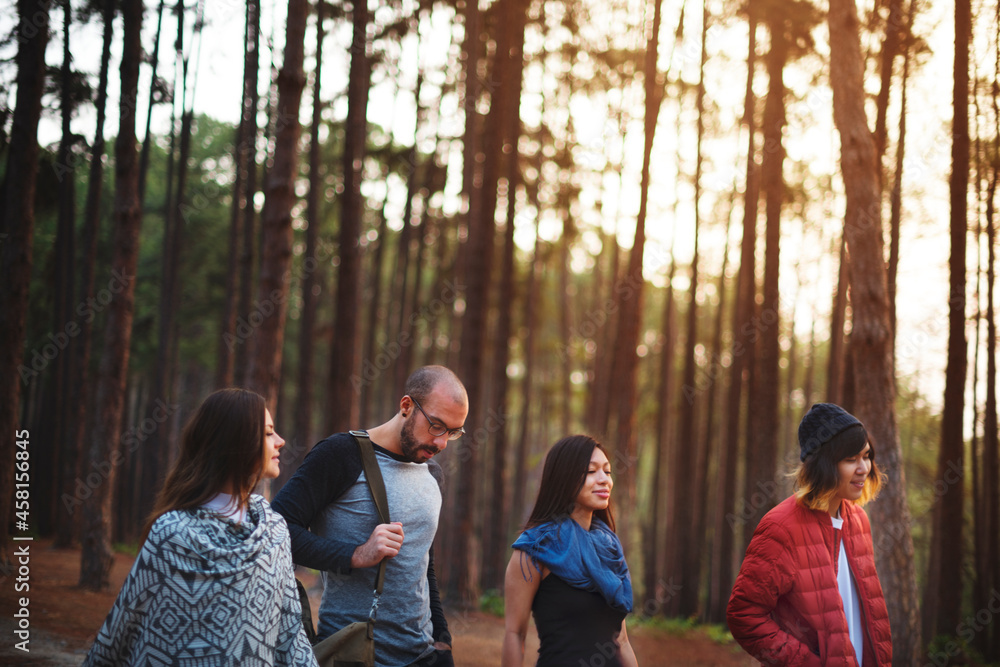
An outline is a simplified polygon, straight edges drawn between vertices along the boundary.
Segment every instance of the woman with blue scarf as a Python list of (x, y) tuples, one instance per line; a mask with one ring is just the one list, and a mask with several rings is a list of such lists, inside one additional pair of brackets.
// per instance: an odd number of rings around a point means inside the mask
[(630, 575), (615, 528), (609, 496), (613, 486), (610, 463), (603, 447), (589, 436), (575, 435), (560, 439), (546, 455), (538, 496), (524, 531), (513, 544), (514, 552), (505, 573), (505, 633), (502, 657), (502, 667), (522, 667), (529, 616), (533, 613), (540, 640), (538, 667), (554, 667), (599, 664), (609, 667), (637, 667), (637, 661), (627, 637), (625, 619), (633, 605)]

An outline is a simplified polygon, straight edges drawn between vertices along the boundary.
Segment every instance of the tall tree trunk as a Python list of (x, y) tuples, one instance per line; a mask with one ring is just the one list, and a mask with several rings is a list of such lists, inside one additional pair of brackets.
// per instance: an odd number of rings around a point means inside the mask
[[(151, 122), (153, 108), (158, 101), (155, 95), (164, 93), (159, 86), (157, 76), (159, 56), (159, 48), (165, 1), (160, 0), (157, 12), (157, 24), (150, 64), (151, 68), (151, 78), (145, 123), (145, 137), (142, 144), (139, 169), (139, 195), (140, 203), (144, 205), (146, 181), (148, 170), (152, 135)], [(183, 3), (181, 3), (179, 14), (183, 16)], [(183, 18), (179, 18), (179, 24), (183, 23)]]
[(934, 504), (926, 598), (935, 602), (923, 606), (923, 636), (928, 639), (939, 634), (952, 634), (961, 620), (964, 501), (964, 475), (951, 475), (951, 469), (964, 470), (964, 399), (967, 359), (967, 342), (965, 334), (966, 286), (967, 209), (969, 158), (969, 124), (968, 115), (969, 93), (969, 41), (971, 30), (971, 3), (967, 0), (957, 0), (955, 7), (955, 45), (952, 142), (952, 172), (950, 182), (951, 218), (950, 222), (951, 238), (948, 356), (947, 361), (940, 447), (938, 453), (937, 478), (950, 482), (947, 492), (940, 496)]
[(327, 431), (336, 432), (358, 427), (360, 420), (360, 399), (358, 389), (354, 384), (359, 377), (360, 328), (359, 323), (361, 319), (360, 290), (362, 275), (360, 238), (365, 207), (361, 192), (362, 169), (365, 152), (370, 71), (367, 35), (369, 12), (366, 0), (354, 0), (352, 13), (353, 35), (348, 90), (348, 102), (343, 159), (344, 190), (341, 199), (339, 247), (340, 262), (337, 277), (335, 324), (333, 331), (329, 380), (331, 404), (328, 412)]
[(662, 583), (662, 578), (666, 573), (666, 554), (673, 537), (665, 528), (676, 525), (663, 526), (668, 521), (660, 491), (665, 488), (667, 468), (673, 468), (671, 454), (674, 450), (671, 434), (673, 429), (674, 373), (674, 351), (676, 343), (676, 306), (672, 284), (676, 271), (676, 262), (671, 248), (671, 262), (666, 287), (666, 296), (662, 319), (662, 333), (664, 340), (660, 355), (657, 429), (651, 474), (650, 499), (650, 509), (644, 537), (644, 596), (647, 601), (642, 613), (648, 616), (661, 611), (665, 598), (665, 587)]
[[(700, 464), (700, 500), (703, 508), (696, 536), (704, 542), (710, 533), (712, 540), (707, 544), (708, 572), (712, 572), (714, 565), (711, 559), (714, 555), (713, 545), (720, 535), (711, 530), (715, 514), (715, 505), (719, 503), (720, 497), (714, 488), (709, 491), (710, 480), (716, 479), (721, 471), (717, 463), (724, 447), (720, 437), (716, 444), (717, 420), (716, 412), (722, 372), (722, 352), (725, 310), (727, 305), (727, 272), (729, 257), (729, 241), (731, 224), (735, 207), (736, 190), (735, 186), (731, 196), (729, 213), (726, 219), (726, 229), (722, 263), (719, 274), (718, 287), (719, 300), (716, 308), (713, 337), (706, 380), (709, 384), (706, 400), (705, 428), (703, 438), (705, 454)], [(699, 607), (701, 618), (708, 622), (710, 602)], [(701, 568), (700, 562), (697, 567), (700, 576)], [(711, 584), (709, 584), (709, 597), (711, 594)]]
[[(496, 84), (490, 90), (491, 105), (483, 133), (482, 151), (484, 158), (481, 181), (477, 184), (474, 164), (463, 174), (473, 179), (462, 184), (469, 203), (467, 220), (468, 238), (463, 254), (462, 282), (465, 287), (466, 308), (463, 318), (458, 362), (459, 374), (468, 389), (470, 409), (482, 410), (488, 390), (484, 360), (487, 355), (487, 329), (496, 227), (495, 220), (502, 143), (508, 107), (500, 101), (520, 90), (518, 83), (511, 78), (509, 56), (513, 36), (504, 31), (500, 36), (502, 43), (497, 45), (498, 53), (506, 53), (507, 57), (495, 59), (491, 78)], [(480, 496), (477, 487), (480, 471), (480, 450), (488, 443), (467, 436), (460, 453), (463, 463), (457, 486), (455, 529), (450, 562), (455, 571), (450, 587), (464, 604), (475, 604), (479, 596), (481, 545), (475, 508)], [(475, 68), (480, 42), (478, 9), (466, 11), (466, 78), (465, 85), (466, 141), (471, 139), (471, 130), (478, 122), (474, 108), (475, 102), (483, 92)], [(480, 155), (479, 139), (466, 148), (466, 158)], [(485, 416), (473, 414), (473, 425), (481, 424)], [(507, 20), (518, 20), (516, 16), (524, 10), (518, 2), (515, 14)]]
[[(493, 382), (497, 416), (493, 438), (493, 457), (491, 475), (492, 500), (487, 505), (485, 523), (487, 527), (484, 547), (483, 580), (487, 587), (502, 589), (507, 551), (507, 531), (509, 504), (507, 464), (508, 432), (513, 427), (508, 418), (508, 406), (511, 402), (508, 392), (509, 384), (507, 369), (510, 357), (509, 341), (512, 337), (515, 296), (515, 225), (517, 193), (521, 180), (519, 142), (521, 132), (520, 105), (524, 64), (523, 53), (525, 25), (530, 1), (518, 0), (507, 4), (499, 27), (503, 32), (498, 45), (496, 59), (504, 61), (504, 71), (512, 86), (496, 102), (502, 105), (503, 166), (506, 183), (506, 223), (501, 267), (497, 325), (495, 337), (496, 351), (493, 368)], [(495, 425), (490, 423), (488, 431)]]
[[(239, 294), (236, 312), (245, 318), (251, 317), (251, 304), (257, 269), (258, 255), (257, 251), (259, 235), (263, 233), (263, 223), (258, 230), (255, 197), (259, 189), (257, 174), (257, 140), (259, 132), (257, 115), (260, 104), (258, 89), (259, 65), (259, 56), (256, 56), (258, 66), (252, 68), (250, 81), (244, 81), (244, 87), (250, 94), (250, 107), (247, 111), (244, 140), (249, 148), (246, 178), (246, 205), (243, 211), (243, 238), (240, 254)], [(278, 77), (277, 68), (273, 61), (274, 51), (271, 46), (272, 59), (268, 87), (263, 137), (264, 155), (262, 161), (260, 182), (262, 187), (266, 182), (268, 161), (271, 152), (270, 145), (274, 100)], [(249, 383), (250, 357), (253, 346), (252, 331), (250, 339), (242, 337), (235, 351), (233, 364), (235, 381), (243, 385)], [(261, 10), (260, 0), (247, 0), (253, 7), (254, 26), (247, 29), (253, 31), (254, 51), (259, 54)], [(267, 43), (273, 46), (273, 31)]]
[[(890, 197), (890, 246), (887, 279), (890, 308), (890, 321), (891, 329), (894, 339), (896, 332), (896, 291), (900, 245), (900, 233), (902, 209), (902, 180), (904, 164), (907, 108), (907, 88), (910, 66), (910, 46), (903, 48), (903, 67), (900, 84), (900, 113), (893, 185)], [(906, 24), (903, 28), (903, 34), (908, 45), (917, 0), (911, 0), (907, 11)], [(894, 14), (890, 9), (890, 20)]]
[(749, 396), (749, 427), (747, 445), (747, 495), (761, 488), (763, 502), (754, 503), (747, 528), (751, 534), (761, 519), (778, 501), (775, 480), (778, 458), (779, 416), (779, 278), (781, 210), (784, 196), (783, 166), (784, 152), (782, 137), (785, 120), (783, 72), (788, 56), (784, 16), (769, 16), (768, 23), (771, 44), (766, 63), (769, 84), (762, 127), (765, 148), (761, 168), (762, 189), (766, 200), (766, 243), (763, 294), (758, 325), (761, 329), (755, 352), (756, 381)]
[[(45, 51), (47, 46), (50, 3), (39, 0), (18, 0), (17, 93), (1, 203), (3, 213), (0, 223), (0, 285), (0, 368), (2, 372), (0, 386), (0, 482), (5, 489), (13, 489), (15, 455), (23, 443), (25, 451), (30, 445), (30, 433), (19, 428), (21, 382), (26, 384), (35, 371), (22, 367), (32, 258), (35, 182), (38, 166), (37, 132), (45, 81)], [(6, 572), (11, 563), (8, 517), (12, 516), (14, 494), (6, 492), (0, 495), (0, 566)], [(33, 523), (26, 521), (26, 525), (15, 524), (19, 532), (27, 531)]]
[[(104, 344), (96, 390), (97, 415), (88, 453), (88, 480), (94, 473), (103, 478), (84, 505), (80, 585), (91, 590), (102, 590), (108, 587), (112, 562), (111, 539), (111, 502), (118, 467), (124, 458), (120, 448), (134, 306), (134, 296), (142, 212), (138, 194), (138, 170), (135, 129), (135, 105), (121, 103), (118, 135), (115, 145), (115, 174), (114, 233), (111, 284), (121, 289), (109, 306), (104, 338)], [(121, 6), (124, 27), (120, 90), (122, 100), (135, 99), (138, 92), (138, 76), (141, 51), (142, 0), (125, 0)]]
[[(647, 42), (644, 61), (644, 145), (640, 187), (640, 200), (634, 239), (630, 254), (625, 283), (618, 296), (620, 318), (618, 333), (613, 352), (615, 365), (613, 374), (614, 428), (618, 436), (612, 464), (620, 471), (619, 478), (624, 489), (618, 494), (624, 507), (636, 507), (636, 440), (636, 406), (638, 363), (636, 349), (639, 341), (643, 307), (644, 288), (643, 263), (650, 180), (651, 157), (663, 90), (657, 67), (662, 0), (655, 0), (651, 30)], [(617, 528), (627, 551), (633, 542), (633, 528), (638, 519), (623, 517)]]
[(837, 286), (834, 295), (831, 317), (831, 323), (827, 378), (826, 402), (842, 405), (844, 396), (845, 352), (845, 343), (844, 328), (846, 315), (847, 295), (849, 276), (849, 257), (847, 251), (847, 236), (845, 232), (841, 239), (839, 257)]
[(886, 596), (894, 638), (893, 665), (912, 665), (918, 661), (921, 642), (912, 543), (900, 444), (896, 427), (894, 374), (882, 234), (876, 153), (864, 110), (863, 65), (860, 46), (859, 25), (853, 0), (831, 0), (828, 18), (831, 44), (831, 76), (835, 122), (841, 136), (841, 165), (847, 198), (845, 231), (851, 258), (851, 284), (853, 315), (852, 353), (855, 359), (856, 414), (866, 426), (878, 449), (878, 457), (888, 475), (887, 485), (871, 509), (877, 566)]
[(303, 70), (304, 50), (304, 36), (309, 10), (307, 0), (290, 0), (288, 6), (284, 60), (278, 79), (279, 91), (273, 165), (265, 182), (265, 200), (262, 216), (264, 238), (258, 296), (254, 311), (247, 318), (258, 312), (262, 320), (254, 335), (254, 344), (248, 372), (248, 383), (251, 388), (264, 396), (272, 413), (276, 412), (278, 386), (281, 378), (282, 354), (288, 297), (290, 286), (286, 277), (290, 268), (292, 239), (291, 210), (295, 197), (294, 193), (300, 133), (299, 112), (305, 77)]
[[(540, 272), (542, 268), (540, 260), (541, 240), (538, 230), (538, 221), (536, 216), (534, 247), (525, 288), (524, 317), (524, 324), (527, 334), (524, 344), (525, 348), (525, 368), (522, 392), (521, 423), (516, 446), (514, 484), (510, 517), (510, 530), (519, 532), (525, 519), (525, 510), (527, 491), (527, 483), (531, 412), (533, 403), (536, 354), (535, 335), (537, 324), (537, 298), (540, 291)], [(540, 172), (536, 172), (540, 180)]]
[[(987, 365), (983, 431), (981, 487), (982, 526), (981, 567), (977, 569), (977, 580), (975, 588), (987, 592), (995, 591), (1000, 585), (1000, 438), (998, 434), (997, 390), (997, 364), (996, 360), (997, 334), (995, 300), (996, 266), (996, 236), (995, 199), (998, 179), (1000, 175), (1000, 154), (993, 152), (991, 185), (988, 197), (986, 237), (987, 249), (987, 280), (986, 343)], [(1000, 628), (994, 623), (984, 630), (981, 646), (986, 660), (1000, 660)], [(997, 100), (998, 89), (997, 79), (1000, 75), (1000, 41), (995, 41), (995, 77), (991, 92), (993, 113), (996, 125), (994, 137), (1000, 137), (1000, 107)], [(996, 10), (996, 37), (1000, 39), (1000, 5)]]
[[(557, 269), (559, 278), (558, 301), (559, 337), (567, 344), (572, 340), (571, 324), (572, 319), (571, 302), (570, 250), (576, 236), (576, 232), (571, 212), (567, 209), (561, 212), (563, 220), (562, 232), (558, 241), (559, 252)], [(572, 354), (559, 355), (560, 367), (558, 372), (559, 400), (560, 409), (558, 422), (562, 433), (570, 433), (570, 425), (572, 417), (572, 394), (571, 377), (573, 361)]]
[[(103, 7), (103, 44), (96, 103), (97, 118), (89, 168), (87, 193), (84, 208), (83, 235), (80, 243), (83, 247), (80, 286), (80, 303), (87, 303), (94, 297), (94, 289), (103, 178), (103, 158), (105, 150), (104, 126), (105, 122), (111, 44), (116, 0), (105, 0)], [(79, 472), (84, 449), (88, 409), (88, 393), (86, 389), (91, 353), (93, 321), (95, 313), (91, 312), (81, 318), (79, 334), (74, 343), (74, 365), (71, 383), (71, 403), (73, 407), (70, 436), (74, 453), (74, 469), (69, 480), (64, 479), (60, 500), (67, 509), (72, 521), (59, 524), (56, 545), (68, 547), (78, 536), (79, 521), (75, 516), (75, 510), (83, 502), (75, 487), (75, 480)]]
[(902, 38), (905, 33), (905, 18), (903, 10), (903, 0), (888, 0), (888, 11), (880, 61), (880, 88), (876, 100), (876, 127), (874, 135), (876, 154), (880, 164), (886, 150), (887, 138), (887, 114), (888, 104), (894, 60), (900, 49)]
[(324, 185), (321, 170), (321, 143), (319, 138), (323, 107), (321, 87), (326, 4), (325, 0), (318, 0), (316, 7), (316, 66), (314, 74), (309, 156), (309, 192), (307, 196), (305, 254), (302, 284), (302, 304), (299, 325), (299, 352), (297, 382), (298, 393), (294, 410), (294, 428), (291, 446), (283, 457), (281, 473), (272, 486), (272, 498), (299, 466), (313, 443), (311, 432), (313, 408), (313, 370), (315, 351), (315, 331), (322, 278), (319, 272), (320, 262), (317, 258), (321, 220), (321, 204)]
[[(988, 261), (987, 266), (987, 355), (986, 400), (984, 416), (983, 449), (983, 498), (986, 509), (984, 513), (985, 524), (983, 533), (986, 538), (984, 548), (985, 582), (979, 586), (985, 585), (985, 591), (995, 591), (1000, 584), (1000, 441), (998, 435), (997, 386), (997, 364), (996, 360), (997, 334), (995, 302), (996, 262), (996, 229), (995, 216), (988, 217), (987, 232)], [(993, 623), (988, 631), (989, 637), (985, 649), (985, 657), (989, 660), (1000, 660), (1000, 629)], [(991, 195), (991, 203), (995, 194), (996, 177), (995, 175)], [(1000, 161), (994, 164), (994, 172), (1000, 170)]]
[[(409, 369), (401, 363), (404, 357), (410, 357), (410, 349), (415, 343), (412, 337), (406, 337), (412, 312), (408, 296), (410, 288), (410, 275), (413, 271), (412, 263), (414, 232), (421, 233), (414, 223), (413, 205), (417, 195), (417, 173), (418, 169), (417, 130), (426, 123), (425, 109), (421, 102), (421, 93), (424, 79), (423, 68), (418, 71), (414, 93), (415, 114), (416, 122), (413, 141), (407, 152), (407, 191), (402, 222), (403, 226), (398, 238), (397, 256), (398, 270), (394, 272), (391, 293), (398, 296), (398, 307), (386, 321), (386, 341), (396, 341), (401, 348), (394, 375), (391, 379), (391, 391), (398, 391), (405, 383), (405, 376)], [(420, 53), (419, 19), (414, 19), (411, 28), (417, 35), (416, 52)], [(425, 199), (422, 206), (426, 210), (428, 203)], [(428, 161), (428, 169), (424, 169), (425, 176), (432, 162)]]
[(748, 54), (743, 123), (747, 126), (748, 136), (746, 183), (744, 195), (744, 216), (738, 279), (733, 307), (732, 334), (732, 359), (727, 390), (725, 423), (722, 443), (719, 454), (716, 490), (717, 502), (713, 529), (716, 536), (712, 558), (713, 569), (710, 578), (709, 611), (708, 617), (711, 622), (723, 622), (732, 588), (735, 544), (743, 542), (737, 534), (739, 527), (744, 526), (746, 519), (737, 520), (735, 512), (736, 486), (739, 461), (740, 419), (743, 396), (744, 375), (747, 369), (748, 353), (752, 353), (750, 334), (753, 330), (752, 325), (748, 327), (753, 311), (755, 284), (755, 258), (757, 213), (759, 197), (759, 172), (756, 161), (756, 125), (754, 112), (756, 101), (752, 86), (756, 65), (756, 38), (757, 22), (755, 14), (751, 11), (749, 17)]
[[(61, 96), (62, 135), (57, 156), (59, 187), (58, 229), (55, 245), (56, 301), (54, 331), (61, 332), (74, 317), (73, 304), (75, 296), (75, 275), (76, 160), (70, 154), (74, 140), (71, 129), (71, 119), (75, 108), (70, 91), (72, 72), (70, 46), (70, 29), (72, 22), (72, 9), (69, 0), (63, 0), (62, 7), (64, 15), (62, 81), (60, 88)], [(59, 534), (68, 538), (64, 545), (71, 541), (73, 521), (65, 507), (56, 502), (59, 490), (71, 485), (75, 476), (77, 452), (72, 437), (71, 419), (75, 416), (70, 399), (74, 347), (67, 342), (67, 347), (59, 357), (55, 382), (57, 414), (53, 443), (57, 465), (53, 467), (53, 487), (48, 497), (52, 510), (52, 524)]]
[[(249, 181), (251, 166), (256, 160), (257, 116), (257, 84), (259, 64), (259, 1), (248, 0), (246, 7), (246, 18), (244, 40), (244, 71), (241, 116), (236, 133), (234, 182), (232, 194), (229, 243), (227, 259), (226, 292), (217, 357), (217, 364), (215, 386), (221, 388), (233, 385), (236, 376), (234, 365), (236, 347), (246, 345), (245, 337), (237, 335), (237, 311), (241, 289), (240, 272), (241, 244), (245, 238), (244, 226), (253, 222), (253, 194), (250, 190)], [(317, 69), (321, 69), (321, 63), (317, 60)]]

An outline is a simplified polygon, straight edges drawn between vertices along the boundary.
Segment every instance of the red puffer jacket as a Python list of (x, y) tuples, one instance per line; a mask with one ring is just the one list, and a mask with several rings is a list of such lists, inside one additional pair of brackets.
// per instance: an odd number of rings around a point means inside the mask
[(857, 588), (864, 629), (863, 667), (891, 666), (892, 650), (888, 613), (875, 567), (870, 525), (866, 513), (852, 502), (842, 501), (840, 515), (844, 520), (842, 531), (834, 530), (827, 512), (810, 510), (798, 504), (794, 496), (780, 503), (761, 520), (748, 548), (728, 605), (728, 625), (734, 637), (748, 653), (765, 665), (824, 667), (834, 665), (857, 666), (837, 581), (837, 566), (842, 533), (848, 561)]

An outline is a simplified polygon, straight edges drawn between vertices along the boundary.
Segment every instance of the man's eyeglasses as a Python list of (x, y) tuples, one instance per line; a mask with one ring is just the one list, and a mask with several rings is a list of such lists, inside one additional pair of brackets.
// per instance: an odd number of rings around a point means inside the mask
[(418, 401), (411, 396), (410, 397), (414, 404), (423, 415), (428, 423), (428, 430), (431, 435), (435, 437), (439, 437), (447, 434), (449, 441), (455, 440), (465, 434), (464, 426), (452, 429), (443, 424), (432, 419), (422, 408)]

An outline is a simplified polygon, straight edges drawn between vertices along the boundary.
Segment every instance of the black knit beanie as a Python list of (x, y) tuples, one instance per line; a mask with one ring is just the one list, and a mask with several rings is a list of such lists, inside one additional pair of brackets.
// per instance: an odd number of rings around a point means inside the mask
[(841, 433), (853, 427), (858, 426), (862, 427), (859, 433), (860, 437), (865, 437), (862, 423), (855, 417), (837, 405), (829, 403), (819, 403), (813, 405), (800, 422), (798, 436), (801, 453), (799, 458), (804, 461), (822, 446), (828, 443)]

